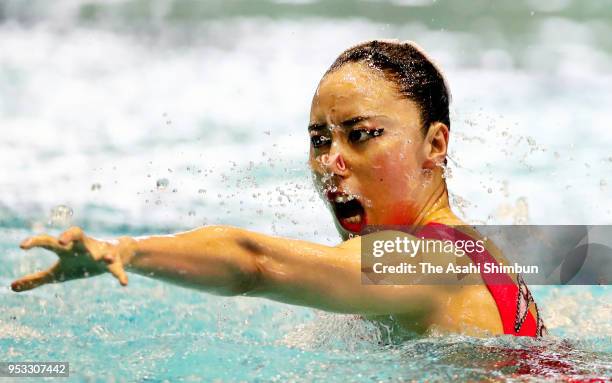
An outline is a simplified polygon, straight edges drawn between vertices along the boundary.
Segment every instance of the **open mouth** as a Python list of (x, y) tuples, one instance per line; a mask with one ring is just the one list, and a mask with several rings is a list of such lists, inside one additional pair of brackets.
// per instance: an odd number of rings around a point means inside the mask
[(333, 208), (334, 213), (343, 228), (348, 231), (355, 233), (360, 233), (366, 225), (366, 216), (365, 211), (361, 203), (356, 196), (340, 192), (327, 192), (327, 197)]

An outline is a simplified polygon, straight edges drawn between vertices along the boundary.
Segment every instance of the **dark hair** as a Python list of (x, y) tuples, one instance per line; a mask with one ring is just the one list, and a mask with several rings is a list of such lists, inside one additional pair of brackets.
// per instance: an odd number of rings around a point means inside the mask
[(374, 40), (361, 43), (346, 50), (337, 58), (327, 71), (326, 75), (347, 63), (364, 61), (383, 72), (387, 79), (395, 83), (398, 87), (401, 94), (415, 102), (420, 109), (422, 124), (422, 132), (426, 133), (431, 123), (442, 122), (450, 128), (449, 109), (450, 95), (443, 76), (436, 66), (416, 44), (408, 42)]

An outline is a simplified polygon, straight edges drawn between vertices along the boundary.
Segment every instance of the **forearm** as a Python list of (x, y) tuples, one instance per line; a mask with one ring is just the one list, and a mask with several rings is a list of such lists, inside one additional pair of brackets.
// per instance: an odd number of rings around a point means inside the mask
[(252, 251), (245, 245), (239, 229), (225, 226), (208, 226), (185, 232), (169, 235), (136, 237), (129, 241), (131, 248), (125, 257), (124, 262), (127, 270), (133, 272), (187, 287), (199, 289), (221, 295), (234, 295), (243, 293), (251, 289), (257, 278), (257, 270)]
[(270, 236), (230, 226), (208, 226), (177, 234), (140, 237), (125, 239), (131, 250), (125, 251), (124, 264), (128, 271), (180, 285), (221, 295), (243, 295), (264, 297), (279, 301), (334, 311), (351, 312), (355, 305), (355, 300), (362, 299), (354, 293), (360, 288), (360, 270), (358, 257), (351, 257), (343, 250), (304, 241)]
[(127, 270), (173, 283), (222, 295), (243, 295), (269, 298), (277, 301), (344, 313), (387, 314), (411, 310), (428, 304), (431, 299), (432, 288), (425, 286), (364, 285), (361, 281), (360, 251), (358, 246), (331, 247), (301, 240), (275, 237), (227, 226), (209, 226), (174, 235), (142, 237), (127, 240), (134, 251), (127, 251), (124, 262)]

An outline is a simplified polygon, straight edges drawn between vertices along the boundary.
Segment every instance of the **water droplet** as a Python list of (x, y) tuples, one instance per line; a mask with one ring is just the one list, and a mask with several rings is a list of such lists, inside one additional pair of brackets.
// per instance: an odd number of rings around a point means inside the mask
[(443, 171), (442, 176), (442, 178), (447, 179), (451, 179), (452, 177), (453, 176), (451, 167), (449, 165), (442, 163), (439, 164)]
[(50, 214), (49, 225), (56, 226), (65, 226), (69, 225), (73, 215), (73, 210), (69, 206), (63, 205), (58, 205), (52, 209)]
[(536, 145), (536, 142), (534, 138), (528, 136), (526, 139), (529, 145), (534, 146)]
[(165, 190), (168, 187), (169, 183), (168, 179), (164, 178), (163, 178), (156, 180), (156, 188), (161, 191), (161, 190)]

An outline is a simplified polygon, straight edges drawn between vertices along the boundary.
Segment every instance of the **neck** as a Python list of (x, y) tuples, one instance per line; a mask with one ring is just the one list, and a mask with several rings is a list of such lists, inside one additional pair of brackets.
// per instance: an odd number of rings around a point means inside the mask
[(447, 186), (445, 180), (440, 178), (434, 187), (428, 198), (423, 205), (413, 222), (413, 226), (422, 226), (434, 221), (459, 221), (459, 220), (450, 209)]

